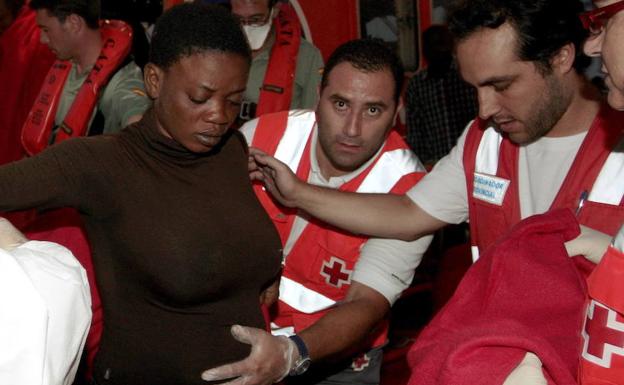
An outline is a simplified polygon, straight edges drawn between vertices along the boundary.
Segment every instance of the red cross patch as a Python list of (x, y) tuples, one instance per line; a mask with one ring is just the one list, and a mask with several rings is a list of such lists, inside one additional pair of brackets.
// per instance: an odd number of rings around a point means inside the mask
[(327, 284), (334, 286), (338, 288), (341, 288), (343, 284), (350, 284), (351, 280), (351, 275), (353, 271), (346, 268), (346, 263), (342, 260), (336, 257), (332, 256), (329, 261), (324, 262), (321, 268), (320, 274), (324, 277)]
[(595, 364), (605, 368), (610, 368), (613, 354), (624, 357), (624, 321), (619, 317), (617, 313), (598, 302), (591, 300), (588, 306), (586, 320), (582, 331), (583, 343), (583, 350), (582, 354), (583, 358)]
[(354, 358), (354, 359), (351, 366), (352, 370), (357, 372), (362, 371), (367, 367), (370, 365), (370, 358), (366, 353)]

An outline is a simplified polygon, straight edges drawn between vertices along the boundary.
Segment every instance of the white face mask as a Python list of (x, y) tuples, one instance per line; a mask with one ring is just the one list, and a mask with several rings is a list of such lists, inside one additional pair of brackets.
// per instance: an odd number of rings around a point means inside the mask
[(261, 48), (266, 40), (270, 31), (272, 23), (272, 19), (273, 11), (271, 11), (269, 18), (266, 24), (259, 26), (243, 25), (243, 30), (246, 36), (250, 46), (252, 50), (257, 50)]

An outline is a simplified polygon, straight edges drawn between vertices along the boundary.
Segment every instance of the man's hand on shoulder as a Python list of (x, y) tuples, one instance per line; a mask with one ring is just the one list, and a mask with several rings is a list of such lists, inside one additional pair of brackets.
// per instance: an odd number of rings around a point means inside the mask
[(274, 198), (279, 201), (282, 205), (289, 207), (297, 207), (297, 197), (301, 190), (307, 186), (307, 183), (301, 181), (298, 178), (287, 165), (273, 157), (254, 147), (250, 147), (249, 151), (250, 157), (250, 162), (249, 167), (251, 179), (261, 181)]

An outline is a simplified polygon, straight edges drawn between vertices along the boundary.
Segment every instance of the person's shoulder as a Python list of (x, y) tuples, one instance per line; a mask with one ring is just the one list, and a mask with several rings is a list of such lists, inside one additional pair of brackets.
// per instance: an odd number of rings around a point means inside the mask
[(118, 68), (111, 79), (110, 83), (123, 81), (129, 79), (135, 80), (139, 80), (143, 83), (143, 74), (140, 67), (133, 61), (131, 61), (126, 64)]
[(97, 160), (102, 158), (104, 154), (119, 148), (116, 138), (111, 135), (100, 135), (96, 136), (71, 138), (55, 144), (46, 149), (42, 154), (47, 154), (58, 159), (65, 159), (71, 162), (83, 163), (84, 162), (88, 163), (92, 160)]
[(92, 136), (76, 138), (66, 142), (76, 142), (73, 145), (84, 149), (90, 151), (98, 151), (101, 149), (113, 149), (119, 147), (120, 139), (120, 135), (116, 133), (112, 134), (104, 134)]
[(300, 48), (299, 46), (300, 55), (309, 56), (307, 57), (314, 56), (322, 57), (320, 50), (312, 43), (306, 39), (302, 37), (300, 41)]
[(238, 129), (234, 129), (229, 133), (223, 137), (223, 141), (221, 145), (221, 152), (228, 154), (231, 157), (238, 158), (236, 157), (242, 156), (246, 158), (248, 153), (248, 145), (244, 135)]

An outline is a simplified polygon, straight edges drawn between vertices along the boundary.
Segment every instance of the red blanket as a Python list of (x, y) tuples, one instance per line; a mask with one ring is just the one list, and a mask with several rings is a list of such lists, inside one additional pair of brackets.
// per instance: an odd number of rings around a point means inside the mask
[(546, 214), (532, 217), (515, 226), (508, 235), (489, 248), (469, 270), (449, 302), (424, 330), (409, 352), (408, 359), (412, 372), (409, 384), (418, 385), (437, 384), (462, 385), (485, 384), (500, 385), (522, 359), (527, 351), (534, 352), (542, 360), (544, 374), (550, 384), (576, 384), (580, 348), (579, 337), (584, 317), (584, 306), (587, 292), (585, 279), (593, 264), (580, 257), (570, 259), (562, 243), (579, 235), (579, 228), (574, 216), (569, 210), (557, 210)]

